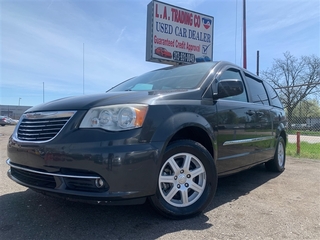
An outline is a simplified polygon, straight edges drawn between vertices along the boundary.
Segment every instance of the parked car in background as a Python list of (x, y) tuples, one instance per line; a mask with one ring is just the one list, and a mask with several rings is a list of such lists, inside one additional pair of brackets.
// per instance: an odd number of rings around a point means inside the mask
[(7, 149), (9, 170), (8, 175), (13, 181), (42, 193), (63, 198), (107, 204), (142, 204), (147, 198), (156, 210), (167, 217), (176, 219), (194, 216), (202, 212), (214, 197), (219, 177), (229, 175), (263, 163), (269, 171), (283, 172), (285, 165), (285, 151), (287, 140), (285, 128), (286, 119), (284, 110), (276, 92), (270, 85), (245, 69), (227, 62), (204, 62), (183, 66), (169, 67), (149, 72), (121, 83), (105, 93), (60, 99), (28, 109), (21, 118), (9, 140)]
[(291, 124), (291, 129), (294, 130), (308, 130), (308, 128), (307, 124)]
[(0, 116), (0, 125), (3, 126), (12, 124), (12, 119), (6, 116)]
[(8, 122), (9, 121), (11, 125), (16, 125), (17, 124), (19, 120), (14, 119), (10, 118), (8, 118)]
[(0, 125), (2, 126), (9, 125), (13, 125), (17, 124), (18, 120), (15, 120), (7, 116), (0, 116)]
[(6, 117), (4, 116), (0, 116), (0, 125), (3, 126), (7, 125), (8, 123), (6, 121)]
[(13, 124), (16, 125), (19, 121), (20, 120), (14, 119), (13, 120)]
[(316, 123), (310, 127), (310, 131), (320, 131), (320, 123)]

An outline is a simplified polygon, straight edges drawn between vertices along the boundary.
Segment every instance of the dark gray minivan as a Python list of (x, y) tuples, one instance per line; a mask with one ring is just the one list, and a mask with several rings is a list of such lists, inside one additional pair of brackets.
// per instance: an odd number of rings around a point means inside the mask
[(201, 213), (213, 198), (217, 187), (218, 177), (228, 175), (264, 163), (268, 170), (280, 172), (285, 169), (285, 149), (287, 138), (285, 129), (286, 117), (280, 101), (274, 89), (267, 83), (248, 71), (228, 62), (204, 62), (191, 65), (165, 68), (149, 72), (121, 83), (105, 93), (66, 98), (50, 102), (28, 109), (21, 118), (9, 140), (7, 149), (9, 170), (7, 175), (15, 182), (47, 195), (106, 204), (142, 204), (147, 198), (158, 212), (170, 218), (187, 218)]

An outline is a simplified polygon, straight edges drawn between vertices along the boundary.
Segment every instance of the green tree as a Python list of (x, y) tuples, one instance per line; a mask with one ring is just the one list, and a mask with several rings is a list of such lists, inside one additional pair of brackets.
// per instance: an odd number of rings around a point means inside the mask
[(298, 106), (298, 104), (304, 100), (309, 96), (317, 93), (320, 89), (320, 58), (314, 55), (308, 56), (302, 56), (299, 58), (294, 57), (290, 52), (284, 52), (284, 59), (274, 59), (274, 62), (271, 68), (265, 71), (262, 71), (261, 76), (272, 84), (273, 86), (278, 92), (283, 104), (287, 111), (287, 115), (290, 128), (293, 116), (294, 109)]
[(297, 123), (306, 123), (308, 118), (319, 118), (320, 116), (320, 107), (318, 102), (314, 99), (310, 100), (302, 100), (293, 111), (292, 118), (292, 122)]

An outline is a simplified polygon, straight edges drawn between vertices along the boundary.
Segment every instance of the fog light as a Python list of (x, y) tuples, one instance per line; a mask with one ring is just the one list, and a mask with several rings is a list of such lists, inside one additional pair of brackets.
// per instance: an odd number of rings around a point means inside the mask
[(100, 178), (95, 180), (95, 184), (97, 188), (102, 188), (104, 185), (104, 181)]

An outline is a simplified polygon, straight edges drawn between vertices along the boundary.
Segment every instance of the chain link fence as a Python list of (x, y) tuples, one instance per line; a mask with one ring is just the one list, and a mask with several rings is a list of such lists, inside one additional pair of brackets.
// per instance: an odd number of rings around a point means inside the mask
[(292, 116), (291, 119), (289, 117), (288, 120), (287, 130), (288, 136), (288, 143), (287, 154), (293, 156), (297, 156), (316, 159), (320, 159), (320, 115), (318, 116), (314, 116), (310, 117), (306, 116)]

